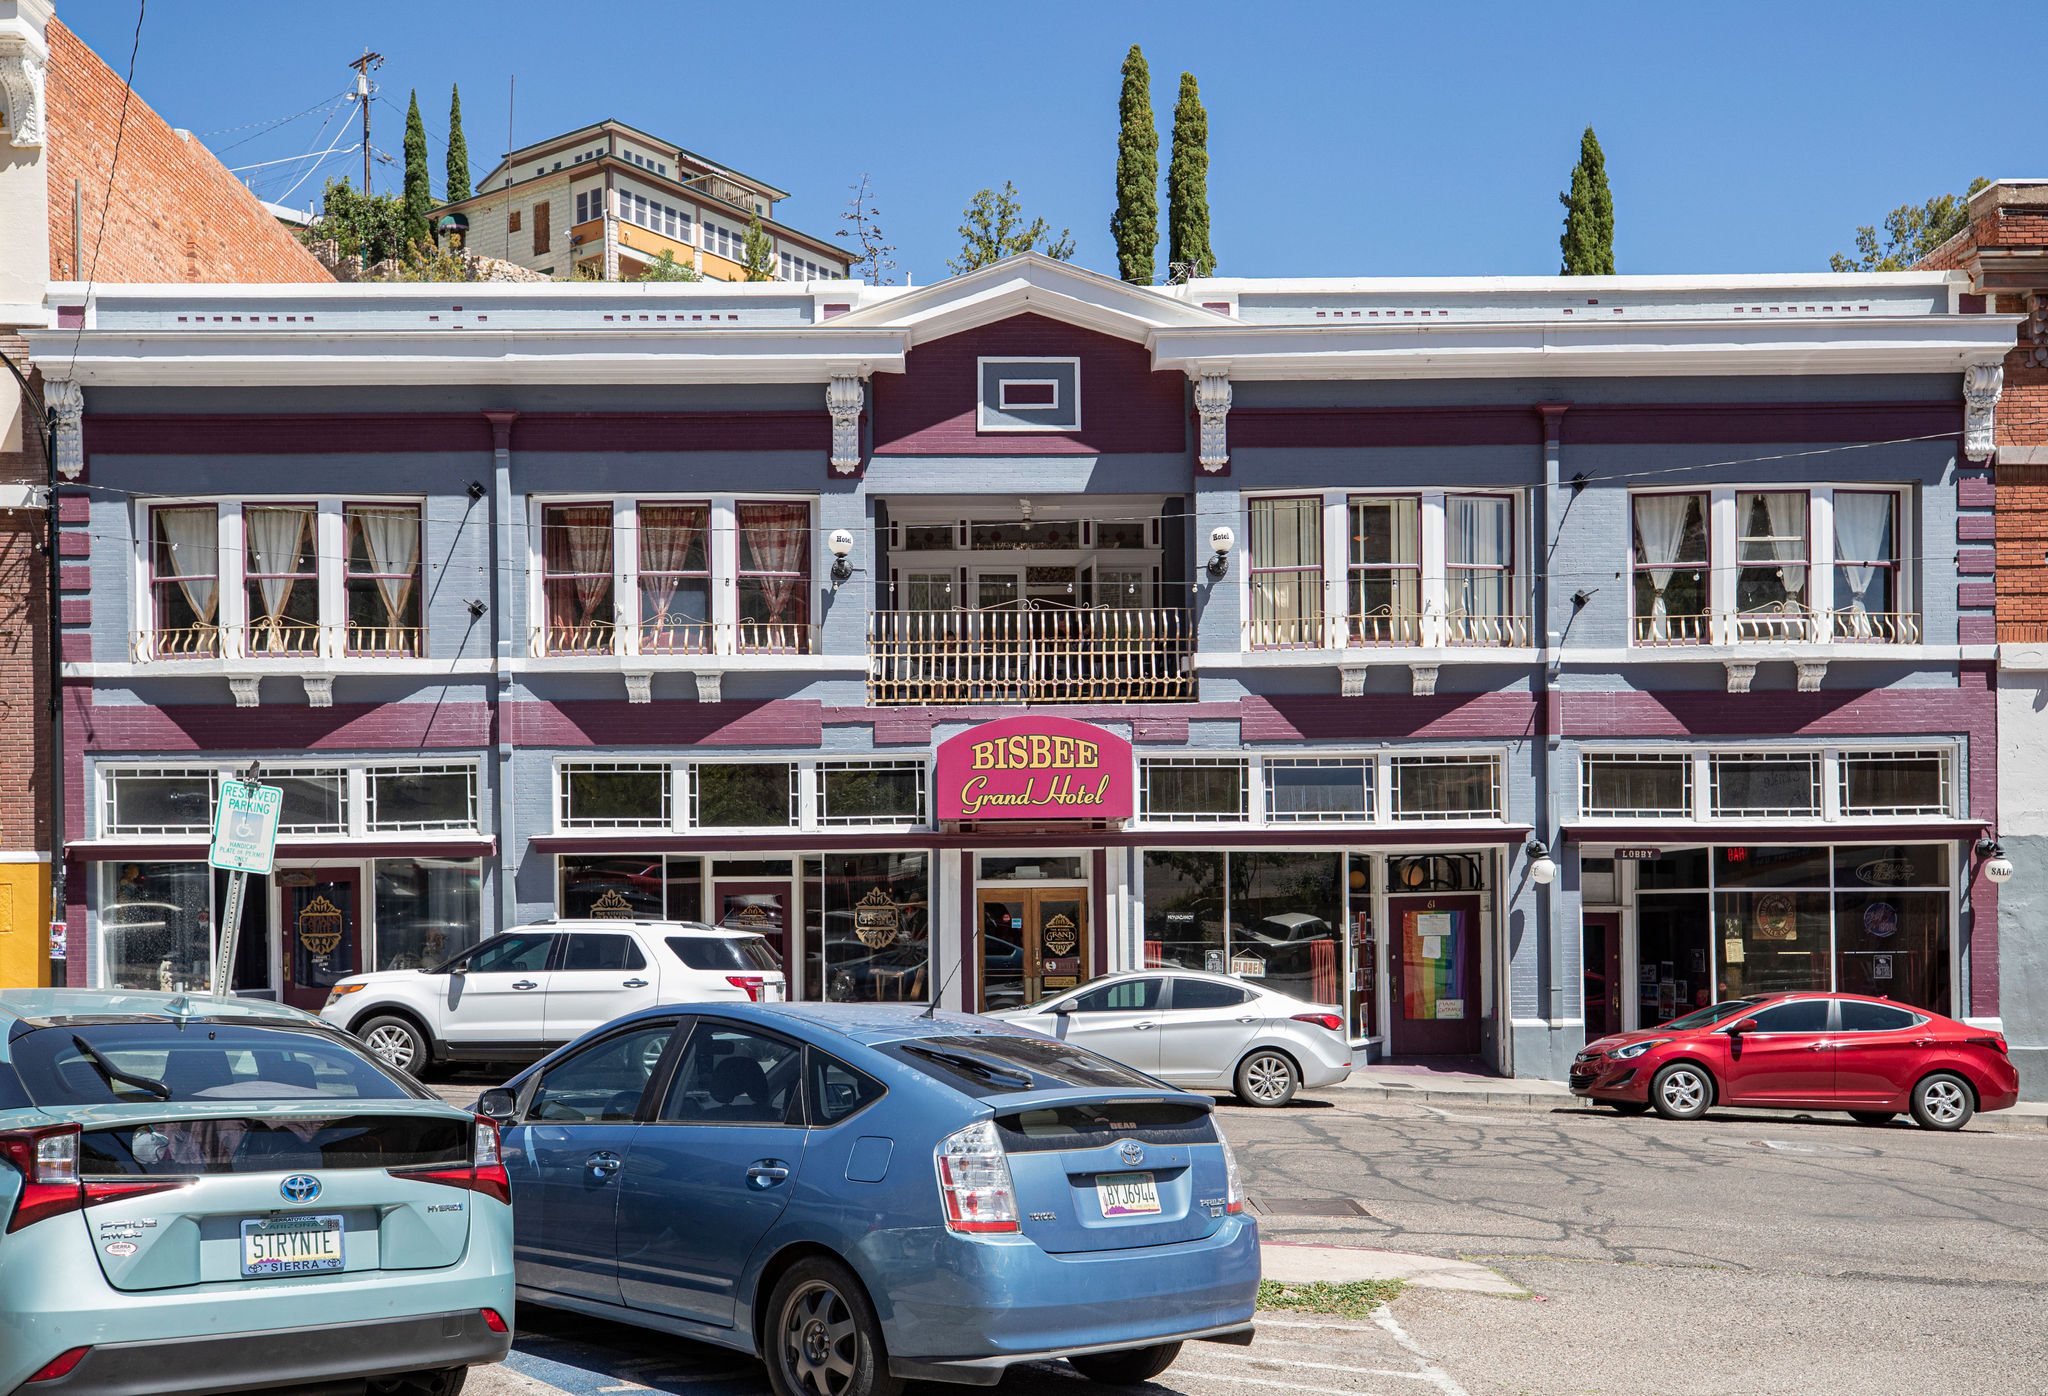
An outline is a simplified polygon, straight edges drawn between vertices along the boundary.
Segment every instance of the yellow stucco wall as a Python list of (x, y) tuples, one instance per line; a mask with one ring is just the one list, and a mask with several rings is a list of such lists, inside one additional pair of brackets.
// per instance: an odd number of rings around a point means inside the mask
[(0, 988), (33, 987), (48, 984), (48, 927), (47, 910), (50, 893), (47, 863), (0, 863)]

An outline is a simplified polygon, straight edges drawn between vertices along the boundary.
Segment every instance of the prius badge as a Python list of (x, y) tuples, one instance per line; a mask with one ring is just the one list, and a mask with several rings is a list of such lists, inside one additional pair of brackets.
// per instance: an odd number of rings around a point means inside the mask
[(1135, 1166), (1143, 1162), (1145, 1155), (1143, 1147), (1137, 1140), (1124, 1140), (1119, 1147), (1119, 1155), (1124, 1163)]
[(286, 1177), (280, 1184), (280, 1192), (287, 1201), (297, 1204), (311, 1203), (320, 1195), (322, 1185), (318, 1179), (310, 1175), (296, 1174)]

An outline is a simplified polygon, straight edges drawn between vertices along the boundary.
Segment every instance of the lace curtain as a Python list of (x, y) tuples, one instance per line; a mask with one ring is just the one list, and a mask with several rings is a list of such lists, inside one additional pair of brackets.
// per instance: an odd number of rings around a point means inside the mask
[(561, 577), (550, 590), (561, 589), (574, 601), (574, 617), (553, 616), (555, 623), (582, 628), (591, 624), (610, 595), (612, 583), (612, 511), (609, 505), (567, 507), (548, 511), (545, 516), (544, 556), (549, 574), (576, 574)]
[(772, 623), (783, 622), (803, 580), (808, 533), (809, 509), (804, 503), (741, 505), (737, 509), (743, 553), (742, 571), (757, 575)]
[(1795, 604), (1793, 598), (1803, 596), (1805, 585), (1805, 569), (1806, 495), (1794, 493), (1766, 493), (1761, 496), (1768, 518), (1775, 556), (1781, 567), (1788, 607)]
[(156, 517), (168, 546), (170, 565), (181, 589), (201, 628), (213, 626), (218, 599), (218, 524), (215, 510), (208, 509), (170, 509), (159, 511)]
[(1668, 639), (1668, 618), (1666, 594), (1683, 550), (1690, 511), (1697, 497), (1690, 495), (1641, 495), (1635, 499), (1636, 522), (1635, 541), (1638, 555), (1649, 572), (1652, 588), (1652, 600), (1650, 617), (1652, 638)]
[(681, 573), (688, 565), (691, 549), (703, 527), (705, 511), (699, 506), (645, 506), (639, 509), (640, 589), (644, 616), (658, 628), (676, 624), (669, 610), (678, 588)]
[(404, 624), (415, 580), (419, 549), (418, 511), (408, 508), (356, 508), (350, 513), (360, 528), (374, 571), (380, 574), (376, 579), (377, 588), (387, 611), (389, 625), (396, 629)]
[(1868, 634), (1868, 601), (1871, 590), (1882, 569), (1874, 564), (1890, 561), (1893, 555), (1892, 524), (1892, 498), (1886, 495), (1842, 493), (1834, 498), (1834, 535), (1839, 578), (1846, 584), (1847, 596), (1835, 596), (1835, 610), (1848, 612), (1854, 634)]
[(1447, 562), (1451, 585), (1450, 603), (1453, 614), (1496, 617), (1508, 615), (1506, 565), (1511, 554), (1509, 535), (1511, 511), (1508, 500), (1487, 497), (1451, 496), (1446, 500)]

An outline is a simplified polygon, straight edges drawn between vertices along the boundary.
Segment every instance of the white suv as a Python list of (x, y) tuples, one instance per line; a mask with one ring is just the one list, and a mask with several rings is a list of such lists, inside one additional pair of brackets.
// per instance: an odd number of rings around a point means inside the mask
[(491, 937), (437, 967), (353, 975), (336, 982), (320, 1016), (358, 1036), (381, 1060), (417, 1075), (436, 1060), (510, 1061), (536, 1058), (619, 1016), (653, 1005), (714, 1000), (778, 1001), (786, 997), (786, 981), (778, 952), (760, 935), (687, 922), (564, 919), (536, 922)]

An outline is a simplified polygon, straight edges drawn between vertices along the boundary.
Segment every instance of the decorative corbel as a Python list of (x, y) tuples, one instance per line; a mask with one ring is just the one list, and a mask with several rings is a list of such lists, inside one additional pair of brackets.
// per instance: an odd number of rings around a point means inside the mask
[(1434, 697), (1440, 666), (1436, 664), (1410, 664), (1411, 678), (1411, 695), (1417, 697)]
[(1733, 694), (1747, 694), (1750, 690), (1757, 666), (1755, 661), (1731, 661), (1723, 661), (1726, 674), (1726, 692)]
[(1203, 471), (1213, 474), (1222, 473), (1228, 465), (1227, 418), (1232, 401), (1232, 388), (1227, 372), (1219, 369), (1202, 369), (1195, 383), (1195, 401), (1200, 423), (1198, 462)]
[(4, 112), (10, 145), (17, 148), (41, 147), (45, 142), (45, 60), (32, 49), (27, 38), (20, 34), (0, 35), (0, 107)]
[(228, 680), (236, 708), (253, 708), (259, 706), (260, 698), (260, 676), (230, 676)]
[(651, 702), (651, 688), (652, 672), (648, 670), (626, 670), (622, 674), (629, 704), (646, 704)]
[(325, 675), (306, 674), (301, 676), (306, 693), (309, 706), (321, 708), (332, 707), (334, 678), (331, 674)]
[(722, 701), (722, 671), (712, 670), (697, 670), (694, 675), (699, 703), (717, 703)]
[(1340, 687), (1341, 696), (1348, 698), (1356, 698), (1364, 695), (1369, 666), (1362, 664), (1339, 665)]
[(1828, 666), (1828, 660), (1803, 660), (1797, 660), (1798, 679), (1797, 683), (1798, 691), (1807, 693), (1818, 692), (1821, 688)]
[(2004, 372), (2003, 361), (1968, 365), (1964, 371), (1963, 386), (1966, 402), (1966, 419), (1964, 437), (1965, 456), (1971, 461), (1980, 462), (1988, 460), (1995, 448), (1995, 408), (2002, 392)]
[(832, 440), (829, 464), (834, 472), (841, 475), (854, 475), (862, 464), (859, 419), (864, 400), (863, 382), (857, 375), (836, 373), (828, 382), (826, 400), (832, 423)]
[(74, 380), (63, 378), (45, 379), (43, 387), (44, 404), (54, 418), (55, 440), (55, 461), (59, 472), (65, 480), (76, 480), (83, 472), (82, 423), (83, 399), (82, 389)]

